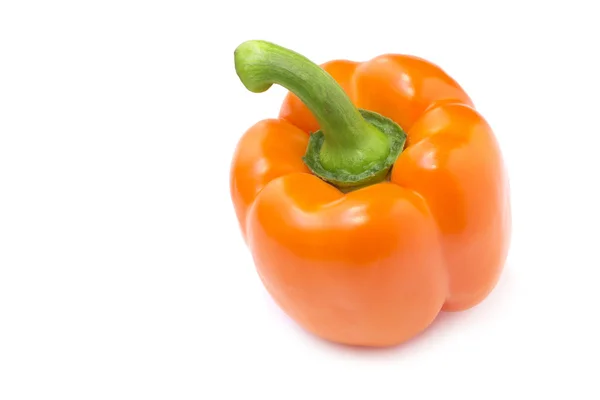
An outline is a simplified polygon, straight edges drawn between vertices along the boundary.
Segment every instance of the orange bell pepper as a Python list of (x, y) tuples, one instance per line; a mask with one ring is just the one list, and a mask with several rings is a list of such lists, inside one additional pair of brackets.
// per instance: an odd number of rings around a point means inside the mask
[(509, 248), (511, 217), (508, 182), (499, 145), (491, 128), (461, 87), (439, 67), (421, 58), (396, 54), (383, 55), (361, 63), (338, 59), (318, 66), (297, 53), (266, 41), (246, 41), (235, 50), (236, 73), (246, 88), (259, 94), (275, 83), (289, 90), (277, 119), (265, 119), (252, 126), (242, 137), (233, 156), (230, 185), (231, 195), (238, 221), (262, 282), (277, 304), (304, 329), (329, 341), (360, 346), (391, 346), (404, 342), (426, 329), (441, 311), (461, 311), (477, 305), (492, 291), (500, 276)]

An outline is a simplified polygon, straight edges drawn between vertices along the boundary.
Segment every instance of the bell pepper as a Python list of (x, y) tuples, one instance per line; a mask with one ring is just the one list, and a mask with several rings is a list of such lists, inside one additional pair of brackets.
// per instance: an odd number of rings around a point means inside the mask
[(275, 302), (301, 327), (324, 340), (351, 345), (380, 347), (401, 344), (427, 329), (441, 311), (462, 311), (481, 303), (495, 287), (507, 256), (512, 226), (508, 179), (496, 135), (460, 85), (437, 65), (415, 56), (388, 53), (364, 62), (337, 60), (318, 65), (295, 52), (266, 41), (244, 41), (234, 52), (235, 70), (246, 89), (259, 94), (277, 83), (288, 90), (278, 117), (260, 120), (243, 134), (234, 152), (231, 166), (230, 189), (236, 216), (262, 283)]

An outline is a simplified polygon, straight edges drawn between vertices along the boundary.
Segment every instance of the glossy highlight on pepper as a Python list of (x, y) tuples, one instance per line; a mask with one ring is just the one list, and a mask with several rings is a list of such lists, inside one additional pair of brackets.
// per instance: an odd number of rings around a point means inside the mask
[(243, 134), (233, 155), (230, 178), (231, 197), (240, 228), (265, 288), (285, 313), (306, 330), (328, 341), (361, 346), (393, 346), (407, 341), (427, 328), (441, 311), (462, 311), (477, 305), (494, 289), (503, 268), (510, 242), (511, 216), (508, 180), (495, 134), (463, 89), (437, 65), (417, 57), (399, 54), (385, 54), (364, 62), (333, 60), (318, 66), (297, 53), (266, 41), (247, 41), (237, 47), (234, 59), (237, 73), (244, 86), (254, 92), (263, 92), (276, 83), (288, 89), (278, 117), (260, 120)]

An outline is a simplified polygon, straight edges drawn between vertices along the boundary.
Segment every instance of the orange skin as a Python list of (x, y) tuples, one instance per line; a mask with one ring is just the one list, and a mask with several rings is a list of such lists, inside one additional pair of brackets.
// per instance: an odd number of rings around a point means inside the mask
[(346, 194), (312, 174), (302, 162), (310, 133), (319, 129), (317, 122), (303, 103), (291, 92), (286, 96), (278, 119), (262, 120), (244, 134), (235, 152), (231, 172), (231, 194), (241, 228), (264, 286), (281, 308), (302, 327), (324, 339), (340, 343), (365, 346), (393, 346), (412, 338), (430, 325), (440, 311), (461, 311), (479, 304), (496, 285), (508, 252), (511, 218), (508, 183), (499, 147), (492, 130), (460, 86), (437, 66), (424, 60), (404, 55), (383, 55), (363, 63), (341, 60), (332, 61), (322, 65), (342, 87), (356, 106), (380, 113), (398, 123), (407, 133), (407, 143), (393, 167), (390, 179)]

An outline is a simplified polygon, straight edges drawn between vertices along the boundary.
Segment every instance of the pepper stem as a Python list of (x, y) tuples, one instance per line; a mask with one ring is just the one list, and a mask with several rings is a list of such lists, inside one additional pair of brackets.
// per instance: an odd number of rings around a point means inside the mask
[[(341, 87), (325, 70), (298, 53), (266, 41), (253, 40), (242, 43), (234, 52), (235, 66), (237, 75), (248, 90), (257, 93), (265, 92), (274, 84), (278, 84), (292, 92), (309, 108), (321, 127), (321, 131), (312, 135), (310, 140), (317, 139), (317, 133), (324, 136), (317, 147), (309, 145), (305, 161), (311, 170), (322, 178), (340, 186), (355, 186), (364, 183), (367, 174), (370, 181), (374, 176), (372, 169), (379, 169), (382, 163), (386, 163), (392, 149), (392, 142), (388, 134), (365, 119), (363, 110), (358, 110)], [(385, 176), (381, 171), (377, 171), (377, 177)], [(341, 181), (336, 178), (340, 174), (345, 177)], [(308, 153), (318, 151), (318, 156)]]

